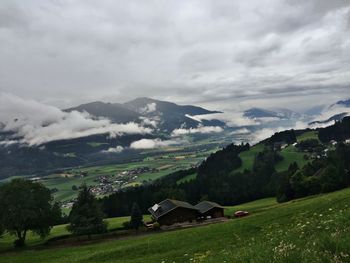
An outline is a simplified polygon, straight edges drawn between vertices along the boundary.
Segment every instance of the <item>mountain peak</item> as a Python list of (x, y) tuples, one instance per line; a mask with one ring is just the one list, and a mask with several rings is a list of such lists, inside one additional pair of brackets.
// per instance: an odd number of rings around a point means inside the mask
[(350, 107), (350, 99), (346, 99), (348, 100), (341, 100), (335, 103), (335, 105), (343, 106), (348, 107)]

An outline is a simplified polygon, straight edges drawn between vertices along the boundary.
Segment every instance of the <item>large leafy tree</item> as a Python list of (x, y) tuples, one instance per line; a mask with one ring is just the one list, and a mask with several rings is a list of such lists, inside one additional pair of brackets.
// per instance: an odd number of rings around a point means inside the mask
[(131, 213), (130, 226), (132, 228), (138, 230), (139, 227), (143, 225), (143, 216), (139, 206), (137, 203), (134, 203), (132, 207)]
[(60, 215), (60, 207), (53, 203), (53, 198), (49, 189), (39, 183), (23, 179), (15, 179), (10, 182), (5, 184), (0, 187), (0, 223), (3, 227), (3, 229), (16, 237), (15, 246), (24, 246), (26, 237), (28, 231), (31, 231), (39, 235), (43, 238), (49, 234), (51, 228), (57, 220)]
[(91, 234), (103, 233), (108, 229), (106, 224), (103, 220), (103, 216), (104, 216), (99, 204), (94, 196), (90, 191), (84, 183), (81, 188), (77, 200), (74, 204), (70, 213), (69, 218), (70, 223), (67, 228), (71, 232), (76, 235), (88, 235), (90, 239)]

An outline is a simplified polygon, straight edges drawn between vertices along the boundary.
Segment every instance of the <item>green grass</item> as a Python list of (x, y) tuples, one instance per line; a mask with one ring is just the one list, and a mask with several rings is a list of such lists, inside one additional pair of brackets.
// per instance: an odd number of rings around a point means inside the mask
[[(42, 244), (48, 240), (52, 238), (69, 235), (70, 234), (66, 228), (67, 225), (57, 225), (52, 228), (50, 232), (50, 235), (44, 239), (42, 239), (38, 236), (30, 232), (28, 233), (26, 242), (28, 247), (33, 247), (33, 246)], [(118, 228), (121, 228), (123, 223), (130, 220), (130, 217), (126, 216), (127, 217), (123, 217), (109, 218), (105, 220), (107, 222), (108, 226), (108, 230), (114, 230)], [(14, 237), (8, 234), (7, 234), (2, 238), (0, 238), (0, 252), (2, 251), (11, 249), (13, 247), (13, 243), (15, 239)], [(145, 214), (144, 219), (146, 221), (150, 220), (150, 216)]]
[(280, 153), (284, 159), (276, 164), (275, 167), (276, 171), (280, 172), (283, 171), (287, 170), (289, 166), (292, 162), (296, 162), (297, 163), (299, 168), (302, 168), (308, 161), (309, 160), (305, 160), (304, 157), (305, 153), (301, 152), (298, 151), (297, 148), (292, 145), (289, 145), (289, 146), (282, 150), (281, 151)]
[(239, 205), (228, 207), (225, 208), (225, 215), (229, 216), (233, 216), (234, 212), (239, 211), (247, 211), (250, 213), (256, 213), (262, 210), (278, 205), (278, 204), (275, 197), (270, 197), (272, 198), (266, 198), (246, 203)]
[(188, 175), (181, 179), (176, 182), (178, 184), (179, 184), (193, 180), (197, 177), (197, 173), (193, 173), (193, 174)]
[(318, 131), (309, 131), (304, 133), (299, 136), (297, 136), (297, 142), (299, 142), (311, 139), (315, 139), (319, 140), (318, 137)]
[(350, 188), (334, 193), (311, 197), (282, 204), (276, 204), (267, 199), (248, 204), (252, 208), (257, 210), (249, 216), (244, 218), (231, 220), (227, 222), (200, 227), (168, 232), (122, 240), (116, 240), (95, 244), (73, 247), (56, 248), (40, 250), (27, 250), (16, 253), (8, 253), (1, 255), (1, 262), (121, 262), (125, 263), (164, 262), (207, 262), (211, 263), (224, 262), (313, 262), (349, 262), (350, 244)]
[(250, 170), (252, 169), (255, 157), (257, 154), (258, 153), (263, 151), (264, 147), (264, 145), (262, 144), (258, 144), (253, 146), (247, 151), (245, 151), (239, 154), (240, 159), (241, 157), (242, 162), (242, 166), (239, 168), (234, 171), (236, 172), (241, 172), (245, 170), (245, 169)]
[[(292, 145), (290, 145), (284, 149), (282, 149), (280, 153), (283, 157), (284, 159), (275, 165), (275, 169), (279, 172), (283, 171), (288, 169), (289, 165), (293, 162), (297, 163), (299, 167), (303, 167), (308, 161), (304, 159), (304, 153), (298, 151), (297, 148)], [(235, 172), (241, 172), (245, 170), (245, 169), (250, 170), (251, 170), (253, 165), (256, 154), (263, 151), (264, 147), (264, 145), (262, 144), (258, 144), (250, 148), (250, 150), (240, 153), (239, 156), (241, 158), (242, 162), (242, 166), (234, 171)], [(311, 136), (311, 134), (306, 135), (304, 138), (308, 137), (309, 139)]]

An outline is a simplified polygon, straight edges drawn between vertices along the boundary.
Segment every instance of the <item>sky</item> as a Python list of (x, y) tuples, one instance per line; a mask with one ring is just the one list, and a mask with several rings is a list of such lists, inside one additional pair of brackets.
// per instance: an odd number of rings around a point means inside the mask
[(90, 0), (0, 0), (0, 92), (6, 96), (16, 96), (63, 108), (91, 101), (123, 102), (135, 98), (144, 96), (173, 101), (182, 104), (193, 104), (223, 110), (239, 106), (285, 107), (300, 110), (319, 104), (327, 104), (350, 97), (350, 0), (255, 0), (234, 1), (230, 0), (182, 0), (170, 1), (150, 0), (146, 1)]

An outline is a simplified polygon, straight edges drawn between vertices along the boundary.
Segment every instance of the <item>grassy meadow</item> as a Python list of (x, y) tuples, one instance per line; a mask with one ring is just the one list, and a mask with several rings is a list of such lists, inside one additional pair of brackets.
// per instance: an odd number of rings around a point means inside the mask
[(319, 141), (318, 136), (318, 131), (307, 131), (309, 132), (305, 132), (299, 136), (297, 136), (297, 142), (305, 141), (306, 140), (315, 139)]
[(250, 170), (252, 169), (255, 157), (258, 153), (263, 151), (264, 149), (264, 145), (262, 144), (257, 144), (253, 146), (247, 151), (241, 152), (239, 155), (242, 161), (242, 166), (236, 170), (234, 171), (237, 172), (241, 172), (245, 170), (245, 169)]
[[(280, 153), (284, 159), (275, 165), (275, 169), (279, 172), (287, 170), (289, 166), (292, 162), (296, 162), (300, 168), (302, 167), (309, 161), (304, 159), (304, 155), (307, 153), (300, 152), (294, 145), (289, 145), (289, 146), (281, 150)], [(241, 172), (245, 170), (245, 169), (250, 170), (252, 169), (255, 157), (258, 153), (264, 151), (264, 145), (261, 143), (253, 146), (247, 151), (240, 153), (239, 156), (242, 161), (242, 166), (233, 172)], [(305, 140), (314, 139), (318, 139), (318, 131), (307, 131), (297, 137), (297, 143)]]
[(212, 263), (223, 262), (338, 262), (350, 262), (350, 188), (337, 192), (300, 199), (281, 204), (277, 204), (273, 199), (268, 198), (234, 207), (230, 207), (226, 213), (230, 213), (236, 210), (247, 210), (251, 212), (250, 216), (243, 218), (230, 220), (228, 222), (181, 230), (157, 233), (150, 235), (121, 240), (106, 241), (102, 243), (72, 247), (57, 248), (37, 250), (31, 248), (17, 252), (7, 252), (1, 256), (1, 262), (113, 262), (133, 263), (156, 262), (162, 263), (181, 262), (208, 262)]
[(305, 153), (298, 151), (296, 147), (292, 145), (290, 145), (283, 149), (282, 149), (280, 154), (281, 154), (284, 159), (276, 164), (275, 169), (279, 172), (287, 170), (289, 166), (291, 163), (296, 162), (298, 165), (298, 167), (303, 167), (308, 161), (309, 160), (305, 160), (304, 157)]
[[(53, 227), (50, 232), (49, 236), (42, 240), (38, 235), (34, 235), (34, 234), (30, 232), (27, 234), (27, 238), (26, 242), (28, 248), (31, 248), (43, 244), (50, 239), (65, 236), (70, 235), (70, 232), (66, 229), (67, 225), (63, 224), (64, 225), (58, 225)], [(108, 231), (113, 231), (119, 228), (122, 228), (124, 222), (130, 221), (130, 216), (124, 217), (109, 218), (105, 220), (108, 226)], [(15, 239), (14, 236), (8, 235), (10, 234), (5, 234), (0, 240), (0, 253), (6, 251), (13, 249), (13, 243)], [(144, 219), (146, 221), (150, 220), (150, 216), (145, 214)], [(1, 257), (0, 260), (1, 263)]]

